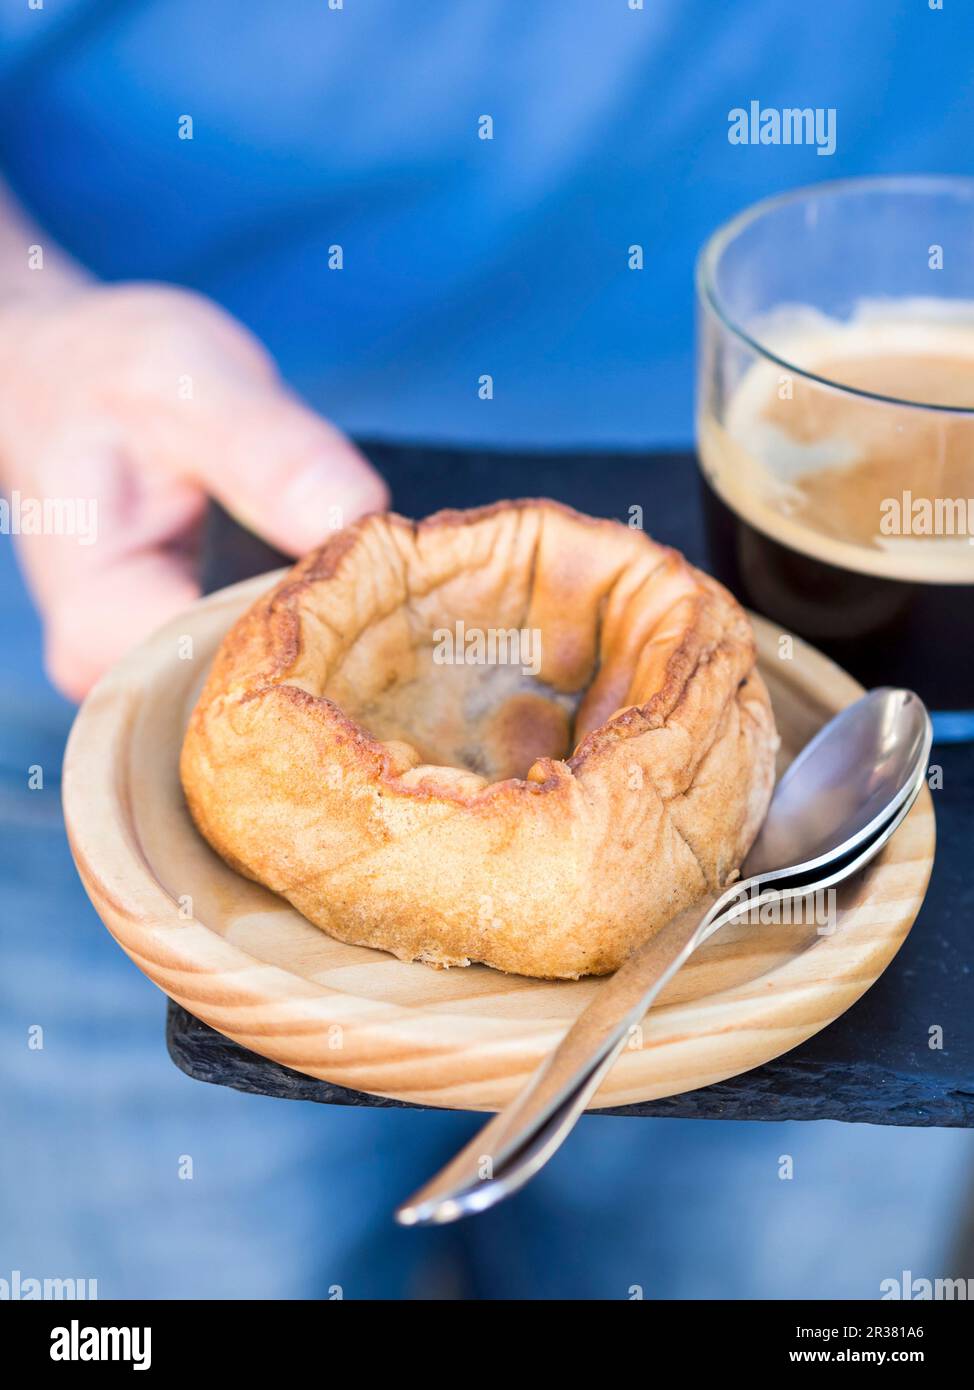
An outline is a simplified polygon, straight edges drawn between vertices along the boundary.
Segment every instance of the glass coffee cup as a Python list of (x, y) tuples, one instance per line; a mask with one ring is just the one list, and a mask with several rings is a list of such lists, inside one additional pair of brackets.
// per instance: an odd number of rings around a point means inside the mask
[(901, 684), (915, 689), (935, 710), (957, 712), (951, 726), (965, 738), (974, 733), (974, 179), (906, 177), (829, 182), (759, 203), (717, 231), (701, 252), (697, 272), (698, 326), (697, 439), (712, 569), (743, 602), (824, 649), (866, 685)]

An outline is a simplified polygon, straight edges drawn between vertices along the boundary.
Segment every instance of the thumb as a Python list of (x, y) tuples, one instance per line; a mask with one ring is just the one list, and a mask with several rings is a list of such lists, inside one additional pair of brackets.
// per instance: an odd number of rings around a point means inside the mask
[(256, 391), (212, 419), (194, 448), (196, 478), (241, 523), (284, 552), (298, 555), (325, 541), (329, 532), (345, 526), (367, 512), (386, 508), (390, 497), (384, 481), (344, 435), (290, 393), (279, 389)]

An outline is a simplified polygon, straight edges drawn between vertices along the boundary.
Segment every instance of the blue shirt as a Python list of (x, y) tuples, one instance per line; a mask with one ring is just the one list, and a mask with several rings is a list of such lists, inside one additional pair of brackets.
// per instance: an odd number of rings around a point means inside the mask
[[(65, 0), (32, 10), (5, 5), (0, 25), (0, 116), (5, 174), (49, 233), (103, 277), (171, 279), (211, 294), (262, 336), (296, 386), (345, 429), (375, 437), (532, 446), (685, 444), (693, 431), (693, 257), (714, 226), (758, 197), (823, 178), (882, 172), (970, 172), (974, 155), (974, 6), (965, 0), (835, 0), (789, 5), (779, 0), (643, 0), (507, 0), (356, 0), (234, 4), (229, 0)], [(836, 108), (836, 153), (823, 158), (814, 146), (731, 144), (728, 113), (754, 101), (765, 107)], [(644, 269), (629, 269), (632, 245), (643, 247)], [(480, 399), (479, 381), (493, 379), (493, 400)], [(192, 116), (192, 140), (178, 137), (184, 116)], [(493, 119), (493, 139), (480, 139), (484, 115)]]

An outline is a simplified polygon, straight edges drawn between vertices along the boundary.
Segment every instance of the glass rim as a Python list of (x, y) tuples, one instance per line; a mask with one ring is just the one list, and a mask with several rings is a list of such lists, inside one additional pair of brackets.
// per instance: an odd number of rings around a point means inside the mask
[(751, 204), (718, 226), (705, 242), (697, 257), (695, 269), (695, 284), (698, 299), (711, 310), (726, 330), (761, 358), (807, 381), (854, 398), (952, 416), (974, 416), (974, 406), (960, 406), (931, 403), (856, 388), (801, 367), (774, 352), (751, 333), (727, 311), (716, 288), (716, 271), (723, 253), (744, 230), (770, 212), (789, 204), (847, 194), (851, 191), (917, 193), (938, 191), (965, 198), (974, 205), (974, 177), (962, 175), (879, 175), (826, 180), (766, 197)]

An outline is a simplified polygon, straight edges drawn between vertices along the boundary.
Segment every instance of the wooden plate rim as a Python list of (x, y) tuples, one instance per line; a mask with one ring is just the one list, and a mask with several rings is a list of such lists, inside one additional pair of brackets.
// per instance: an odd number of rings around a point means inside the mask
[[(250, 579), (208, 596), (130, 653), (102, 679), (83, 704), (69, 736), (63, 767), (63, 804), (69, 844), (85, 888), (110, 932), (144, 973), (157, 984), (153, 971), (166, 976), (166, 992), (224, 1034), (276, 1061), (341, 1084), (349, 1084), (345, 1071), (330, 1076), (281, 1055), (283, 1040), (308, 1035), (326, 1023), (341, 1022), (350, 1032), (381, 1040), (391, 1053), (402, 1045), (420, 1051), (424, 1062), (488, 1054), (517, 1043), (541, 1059), (561, 1034), (564, 1023), (521, 1019), (496, 1019), (496, 1034), (460, 1047), (455, 1038), (424, 1043), (416, 1035), (427, 1016), (424, 1010), (313, 982), (253, 956), (194, 918), (173, 922), (176, 902), (156, 879), (137, 840), (128, 803), (126, 740), (141, 691), (198, 611), (224, 607), (237, 611), (281, 576), (279, 571)], [(824, 934), (811, 946), (761, 976), (699, 998), (661, 1006), (647, 1017), (653, 1035), (677, 1047), (745, 1027), (765, 1032), (779, 1027), (788, 1038), (778, 1051), (763, 1051), (763, 1061), (788, 1051), (832, 1021), (816, 1019), (806, 1032), (782, 1016), (781, 992), (793, 998), (797, 989), (819, 992), (833, 937)], [(932, 798), (926, 786), (899, 834), (919, 840), (908, 866), (917, 880), (904, 887), (905, 916), (882, 934), (865, 933), (850, 981), (846, 967), (836, 1018), (872, 985), (904, 942), (923, 900), (933, 863), (935, 828)], [(651, 1098), (652, 1087), (637, 1074), (651, 1049), (624, 1054), (596, 1098), (596, 1107)], [(794, 637), (796, 664), (807, 678), (800, 685), (841, 685), (851, 701), (863, 688), (820, 652)], [(277, 1020), (262, 1033), (259, 1022), (236, 1032), (229, 1014), (241, 1007), (264, 1009)], [(752, 614), (762, 652), (783, 634), (781, 629)], [(417, 1099), (410, 1090), (355, 1085), (358, 1089), (399, 1099)], [(367, 1001), (368, 1017), (342, 1020), (341, 1000), (351, 1000), (359, 1014)], [(697, 1013), (697, 1023), (672, 1033), (682, 1011)], [(383, 1062), (376, 1056), (362, 1064), (378, 1081)], [(424, 1097), (453, 1085), (448, 1077), (440, 1087), (421, 1084)], [(739, 1073), (741, 1066), (709, 1076), (711, 1082)], [(121, 833), (105, 840), (103, 826), (114, 822)], [(204, 983), (209, 976), (218, 980), (212, 991)], [(452, 1011), (453, 1024), (469, 1016)], [(170, 977), (186, 974), (185, 987)], [(766, 978), (774, 988), (755, 989)], [(677, 1094), (679, 1087), (652, 1094)], [(844, 949), (851, 933), (841, 933)]]

